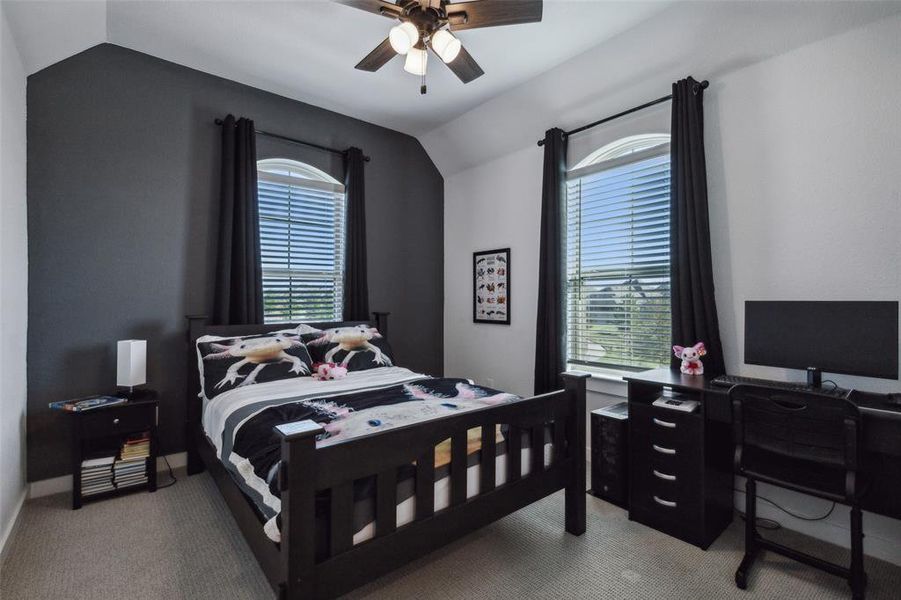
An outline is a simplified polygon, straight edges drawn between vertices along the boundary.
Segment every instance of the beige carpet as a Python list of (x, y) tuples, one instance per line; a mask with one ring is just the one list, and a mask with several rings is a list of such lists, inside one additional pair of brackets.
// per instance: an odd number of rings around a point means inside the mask
[[(523, 599), (527, 598), (684, 599), (712, 600), (721, 598), (754, 599), (826, 600), (851, 597), (846, 582), (770, 554), (761, 562), (747, 593), (735, 589), (732, 576), (741, 554), (739, 520), (706, 552), (627, 520), (624, 511), (590, 497), (587, 534), (577, 538), (563, 533), (562, 495), (558, 493), (354, 592), (352, 598), (412, 598), (434, 600), (465, 598)], [(144, 493), (88, 505), (79, 511), (70, 511), (65, 495), (28, 501), (0, 572), (0, 597), (4, 600), (82, 599), (89, 600), (191, 599), (248, 600), (274, 598), (209, 476), (182, 477), (174, 487), (151, 494)], [(869, 599), (901, 598), (901, 568), (868, 558)], [(844, 552), (795, 534), (783, 533), (778, 537), (833, 559), (846, 559)]]

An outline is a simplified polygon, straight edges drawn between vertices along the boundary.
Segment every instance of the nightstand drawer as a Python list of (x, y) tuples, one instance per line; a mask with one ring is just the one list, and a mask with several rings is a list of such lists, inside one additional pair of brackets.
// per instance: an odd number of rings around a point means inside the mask
[(101, 409), (94, 413), (80, 415), (81, 421), (81, 432), (82, 438), (95, 438), (111, 436), (138, 431), (148, 430), (156, 423), (156, 404), (145, 404), (143, 405), (124, 406), (107, 409)]

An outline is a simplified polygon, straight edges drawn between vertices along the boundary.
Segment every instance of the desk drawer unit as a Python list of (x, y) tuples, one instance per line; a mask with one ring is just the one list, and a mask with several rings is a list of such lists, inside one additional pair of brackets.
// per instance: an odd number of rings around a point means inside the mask
[(704, 452), (704, 418), (700, 412), (683, 413), (642, 402), (632, 402), (630, 406), (630, 518), (696, 545), (706, 548), (713, 539), (707, 540), (705, 522), (706, 511), (705, 490), (707, 483)]

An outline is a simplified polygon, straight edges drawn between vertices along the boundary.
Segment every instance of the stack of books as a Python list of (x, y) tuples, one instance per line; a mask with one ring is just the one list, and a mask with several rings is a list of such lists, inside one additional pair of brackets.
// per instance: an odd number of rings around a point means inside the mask
[(120, 488), (146, 484), (148, 480), (147, 475), (147, 460), (150, 454), (150, 445), (149, 434), (145, 433), (128, 439), (124, 442), (118, 457), (113, 466), (113, 478), (116, 488)]
[(93, 459), (83, 460), (81, 467), (81, 495), (86, 496), (93, 495), (107, 492), (115, 490), (115, 486), (113, 482), (113, 468), (115, 457), (111, 456)]

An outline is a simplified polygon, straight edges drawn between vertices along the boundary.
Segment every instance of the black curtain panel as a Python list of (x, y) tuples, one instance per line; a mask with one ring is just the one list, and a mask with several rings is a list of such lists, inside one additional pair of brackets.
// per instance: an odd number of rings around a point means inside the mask
[(343, 316), (345, 320), (366, 320), (370, 319), (367, 268), (365, 202), (364, 157), (361, 149), (353, 147), (347, 150), (345, 156), (345, 191), (347, 204), (346, 223), (345, 271), (343, 305)]
[(544, 158), (541, 215), (538, 304), (534, 377), (534, 390), (537, 395), (562, 388), (561, 374), (565, 369), (565, 327), (563, 279), (564, 275), (564, 206), (567, 145), (564, 132), (557, 128), (547, 130), (544, 141)]
[(222, 125), (222, 150), (218, 255), (217, 260), (213, 317), (216, 324), (257, 324), (263, 322), (262, 284), (257, 189), (257, 172), (254, 124), (252, 120), (227, 115)]
[[(701, 341), (706, 345), (705, 372), (719, 375), (725, 372), (715, 299), (709, 224), (703, 118), (703, 89), (700, 83), (690, 77), (673, 84), (671, 136), (671, 288), (672, 312), (672, 343), (685, 346)], [(672, 356), (674, 366), (679, 364), (679, 360)]]

